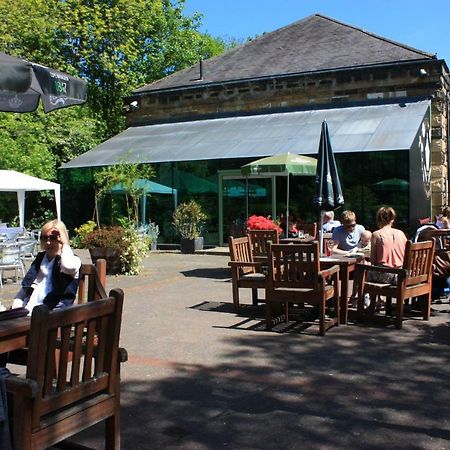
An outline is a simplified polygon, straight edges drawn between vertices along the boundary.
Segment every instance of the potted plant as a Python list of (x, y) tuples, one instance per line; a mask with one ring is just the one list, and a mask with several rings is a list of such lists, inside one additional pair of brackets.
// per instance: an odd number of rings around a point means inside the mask
[(77, 234), (72, 241), (75, 248), (88, 248), (93, 262), (100, 258), (107, 260), (107, 273), (114, 274), (120, 273), (130, 275), (134, 275), (138, 273), (141, 268), (141, 263), (148, 251), (149, 241), (147, 237), (142, 238), (135, 227), (127, 220), (122, 220), (121, 226), (116, 226), (99, 228), (95, 228), (95, 222), (89, 222), (74, 230)]
[(120, 256), (124, 248), (124, 244), (125, 230), (121, 227), (115, 226), (96, 229), (85, 235), (82, 241), (82, 245), (90, 251), (93, 262), (100, 258), (107, 260), (107, 272), (110, 274), (118, 274), (121, 270), (121, 265)]
[(204, 221), (208, 218), (199, 205), (196, 201), (192, 200), (188, 203), (181, 203), (176, 209), (173, 215), (173, 224), (176, 230), (181, 235), (180, 248), (182, 253), (195, 253), (195, 251), (203, 249), (203, 237), (200, 236), (204, 225)]
[(141, 225), (137, 230), (140, 236), (141, 236), (147, 240), (150, 246), (150, 250), (152, 251), (156, 251), (157, 249), (157, 240), (160, 233), (159, 228), (159, 226), (153, 222), (149, 222), (151, 223), (145, 225)]

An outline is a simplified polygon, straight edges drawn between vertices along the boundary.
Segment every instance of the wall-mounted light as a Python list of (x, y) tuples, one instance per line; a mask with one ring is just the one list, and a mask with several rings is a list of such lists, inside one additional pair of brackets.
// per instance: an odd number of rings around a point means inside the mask
[(123, 108), (125, 112), (128, 112), (139, 109), (140, 106), (139, 105), (138, 101), (134, 100), (135, 101), (130, 102), (130, 104), (124, 105)]
[(419, 71), (420, 76), (425, 76), (429, 75), (426, 69), (422, 68)]

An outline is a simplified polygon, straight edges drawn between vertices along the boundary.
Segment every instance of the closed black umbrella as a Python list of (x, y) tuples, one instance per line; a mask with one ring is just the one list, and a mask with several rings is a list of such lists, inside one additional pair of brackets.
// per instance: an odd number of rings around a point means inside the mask
[(84, 103), (87, 98), (87, 82), (81, 79), (73, 77), (67, 74), (47, 67), (10, 56), (0, 51), (0, 111), (7, 112), (31, 112), (37, 108), (40, 97), (42, 100), (43, 108), (46, 113), (61, 108)]
[(330, 140), (327, 122), (323, 120), (318, 153), (318, 159), (315, 186), (315, 194), (313, 200), (313, 204), (320, 209), (320, 221), (321, 251), (323, 251), (323, 238), (322, 234), (323, 218), (323, 212), (333, 210), (344, 204), (344, 200), (336, 164)]

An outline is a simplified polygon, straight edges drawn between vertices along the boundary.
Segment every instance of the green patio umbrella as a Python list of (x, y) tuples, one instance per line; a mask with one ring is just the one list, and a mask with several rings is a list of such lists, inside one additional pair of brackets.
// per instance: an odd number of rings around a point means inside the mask
[(407, 180), (396, 178), (389, 178), (391, 179), (387, 179), (374, 183), (374, 186), (380, 189), (393, 190), (407, 190), (409, 187), (409, 183)]
[(289, 184), (289, 175), (302, 176), (316, 176), (317, 159), (302, 155), (294, 154), (288, 152), (288, 153), (279, 154), (259, 159), (241, 167), (241, 172), (249, 177), (261, 175), (280, 176), (287, 176), (287, 191), (286, 224), (286, 235), (287, 235), (289, 220)]

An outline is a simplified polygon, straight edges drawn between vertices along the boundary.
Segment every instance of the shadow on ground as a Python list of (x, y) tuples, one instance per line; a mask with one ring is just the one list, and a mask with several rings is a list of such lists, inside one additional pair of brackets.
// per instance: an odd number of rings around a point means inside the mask
[[(359, 331), (359, 336), (353, 343), (331, 331), (325, 338), (314, 338), (306, 342), (297, 336), (285, 334), (281, 340), (262, 333), (257, 338), (236, 336), (230, 339), (234, 352), (224, 355), (229, 362), (212, 367), (180, 365), (175, 375), (153, 383), (130, 381), (123, 384), (124, 397), (128, 398), (123, 407), (123, 448), (161, 448), (206, 449), (229, 448), (250, 449), (329, 448), (394, 449), (450, 448), (449, 416), (450, 372), (448, 361), (449, 325), (435, 326), (432, 334), (424, 324), (417, 339), (402, 338), (394, 330), (370, 329), (357, 330), (355, 326), (347, 327), (348, 332)], [(256, 354), (263, 355), (267, 362), (262, 365), (254, 364), (252, 356)]]

